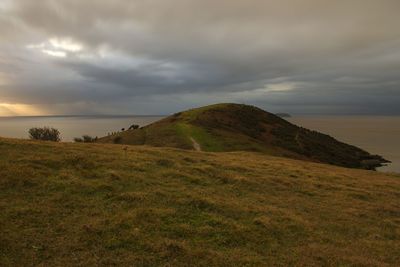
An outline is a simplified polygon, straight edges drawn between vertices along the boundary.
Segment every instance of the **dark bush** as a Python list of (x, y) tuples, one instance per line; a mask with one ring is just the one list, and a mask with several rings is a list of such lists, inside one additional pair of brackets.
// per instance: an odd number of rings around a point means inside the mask
[(92, 143), (97, 141), (97, 137), (92, 137), (88, 135), (83, 135), (83, 142), (88, 143)]
[(134, 124), (130, 126), (129, 129), (130, 130), (135, 130), (139, 128), (139, 125)]
[(83, 142), (83, 139), (78, 137), (75, 137), (74, 140), (74, 142), (81, 143)]
[(30, 139), (36, 140), (51, 141), (55, 142), (59, 142), (61, 141), (60, 134), (59, 130), (58, 130), (54, 128), (47, 127), (43, 127), (41, 128), (31, 128), (29, 131), (29, 135)]
[(74, 138), (75, 143), (76, 142), (91, 143), (96, 142), (98, 138), (99, 137), (92, 137), (88, 135), (83, 135), (82, 138)]

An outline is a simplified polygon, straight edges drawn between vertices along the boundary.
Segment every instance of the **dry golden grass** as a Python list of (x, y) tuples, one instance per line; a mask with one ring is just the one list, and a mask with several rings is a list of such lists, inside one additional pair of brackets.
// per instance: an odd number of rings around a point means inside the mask
[(209, 153), (139, 146), (130, 146), (126, 154), (122, 145), (55, 143), (0, 139), (0, 266), (398, 266), (400, 259), (400, 176), (299, 161), (246, 152), (222, 153)]

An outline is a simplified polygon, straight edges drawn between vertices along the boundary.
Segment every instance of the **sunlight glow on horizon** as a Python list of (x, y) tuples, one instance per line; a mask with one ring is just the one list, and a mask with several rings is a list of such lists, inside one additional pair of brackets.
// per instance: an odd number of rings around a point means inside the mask
[(45, 113), (38, 108), (31, 105), (22, 104), (18, 104), (0, 103), (0, 115), (1, 117), (12, 116), (36, 116), (45, 115)]

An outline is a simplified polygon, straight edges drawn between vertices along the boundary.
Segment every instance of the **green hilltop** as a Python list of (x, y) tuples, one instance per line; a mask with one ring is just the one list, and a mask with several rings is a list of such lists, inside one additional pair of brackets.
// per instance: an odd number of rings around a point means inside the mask
[(280, 156), (325, 163), (341, 166), (355, 168), (374, 169), (386, 161), (380, 156), (372, 155), (365, 151), (354, 146), (340, 142), (327, 135), (296, 126), (278, 116), (253, 106), (238, 104), (216, 104), (177, 113), (143, 128), (125, 131), (99, 139), (99, 143), (116, 143), (134, 145), (148, 145), (160, 147), (172, 147), (184, 149), (192, 149), (213, 152), (246, 151), (260, 152)]

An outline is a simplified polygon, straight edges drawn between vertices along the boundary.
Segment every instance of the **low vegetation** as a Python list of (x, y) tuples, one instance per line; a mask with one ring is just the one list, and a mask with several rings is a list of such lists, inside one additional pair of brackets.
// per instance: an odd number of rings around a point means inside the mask
[(36, 140), (49, 141), (57, 142), (61, 141), (60, 133), (58, 129), (47, 127), (44, 127), (40, 128), (31, 128), (29, 131), (29, 135), (30, 139)]
[(97, 141), (98, 139), (97, 137), (93, 137), (88, 135), (83, 135), (81, 138), (79, 137), (74, 138), (74, 141), (80, 143), (93, 143)]
[(139, 129), (140, 126), (135, 124), (133, 124), (127, 129), (130, 130), (134, 130)]
[[(212, 153), (166, 148), (104, 144), (61, 143), (0, 139), (0, 266), (397, 266), (400, 261), (400, 176), (364, 170), (349, 169), (249, 152)], [(184, 128), (192, 132), (200, 142), (203, 132)]]

